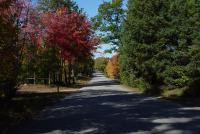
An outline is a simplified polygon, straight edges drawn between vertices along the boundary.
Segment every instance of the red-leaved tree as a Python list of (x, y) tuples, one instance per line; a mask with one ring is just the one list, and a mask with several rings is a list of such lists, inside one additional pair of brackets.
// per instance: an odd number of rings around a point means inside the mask
[(55, 12), (51, 12), (40, 14), (36, 13), (32, 13), (30, 17), (30, 22), (27, 27), (28, 31), (29, 31), (29, 35), (34, 42), (40, 47), (45, 44), (45, 47), (54, 47), (59, 49), (61, 57), (67, 60), (71, 60), (79, 56), (84, 56), (91, 55), (93, 50), (95, 50), (95, 46), (98, 44), (99, 40), (97, 37), (95, 37), (91, 29), (91, 25), (87, 18), (83, 15), (79, 13), (75, 12), (68, 12), (67, 8), (60, 8)]
[(71, 76), (71, 72), (73, 69), (73, 63), (77, 58), (84, 57), (88, 57), (92, 55), (92, 53), (95, 49), (99, 41), (100, 40), (96, 37), (91, 29), (91, 25), (86, 16), (82, 14), (75, 12), (70, 12), (65, 8), (61, 8), (56, 11), (57, 12), (53, 12), (41, 13), (41, 14), (33, 12), (30, 16), (30, 21), (27, 27), (26, 31), (29, 31), (29, 36), (39, 48), (53, 48), (57, 50), (57, 52), (61, 59), (61, 66), (63, 66), (62, 64), (66, 62), (67, 62), (69, 69), (69, 80)]

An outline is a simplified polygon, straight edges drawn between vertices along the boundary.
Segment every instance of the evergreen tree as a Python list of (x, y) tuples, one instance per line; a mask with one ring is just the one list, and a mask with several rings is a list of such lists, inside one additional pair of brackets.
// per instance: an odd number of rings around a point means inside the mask
[[(198, 13), (199, 7), (198, 1), (186, 0), (174, 0), (176, 1), (168, 0), (162, 0), (150, 1), (146, 0), (142, 1), (136, 0), (129, 0), (127, 18), (124, 23), (122, 38), (122, 46), (120, 49), (121, 53), (120, 58), (121, 80), (126, 84), (139, 87), (143, 89), (149, 89), (148, 91), (156, 93), (161, 93), (160, 86), (165, 86), (168, 88), (179, 88), (187, 86), (193, 80), (189, 72), (188, 67), (194, 61), (191, 59), (199, 57), (198, 55), (195, 56), (190, 53), (195, 52), (192, 50), (198, 51), (197, 47), (199, 40), (197, 29), (199, 29)], [(199, 78), (199, 73), (195, 73)], [(190, 69), (194, 71), (194, 68)], [(191, 49), (195, 47), (195, 49)]]
[(49, 11), (55, 11), (59, 8), (63, 7), (67, 7), (70, 11), (75, 11), (80, 12), (82, 11), (74, 1), (70, 0), (39, 0), (38, 3), (38, 9), (44, 12), (44, 11), (48, 12)]

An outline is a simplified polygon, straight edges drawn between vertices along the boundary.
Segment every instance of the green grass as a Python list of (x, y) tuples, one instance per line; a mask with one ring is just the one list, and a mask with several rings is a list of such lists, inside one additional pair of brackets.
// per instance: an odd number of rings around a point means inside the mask
[(185, 89), (174, 89), (172, 90), (164, 90), (161, 95), (165, 97), (182, 97), (185, 91)]
[[(200, 106), (200, 98), (198, 97), (193, 97), (185, 95), (185, 93), (187, 90), (187, 88), (176, 88), (178, 89), (174, 89), (168, 90), (167, 89), (163, 90), (163, 91), (159, 96), (163, 99), (175, 102), (176, 103), (180, 104), (184, 106)], [(141, 90), (137, 88), (133, 88), (129, 86), (123, 85), (121, 85), (133, 92), (137, 92), (146, 94), (146, 92), (142, 91)], [(152, 93), (151, 95), (153, 95)]]
[(180, 104), (184, 106), (200, 106), (200, 98), (198, 97), (193, 97), (185, 95), (185, 90), (186, 92), (187, 88), (181, 88), (181, 89), (165, 90), (164, 91), (162, 94), (162, 97), (167, 100), (173, 101)]

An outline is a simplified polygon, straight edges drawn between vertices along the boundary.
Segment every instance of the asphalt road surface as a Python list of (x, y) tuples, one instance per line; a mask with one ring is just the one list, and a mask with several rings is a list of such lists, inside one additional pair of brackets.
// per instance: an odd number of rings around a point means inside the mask
[(86, 87), (80, 89), (80, 92), (73, 93), (67, 96), (60, 102), (57, 105), (44, 109), (38, 117), (20, 126), (17, 130), (13, 130), (13, 134), (41, 134), (45, 133), (50, 134), (105, 134), (160, 134), (200, 134), (200, 107), (184, 107), (169, 101), (162, 100), (158, 98), (146, 96), (135, 92), (131, 92), (127, 89), (121, 86), (115, 81), (106, 78), (103, 74), (99, 73), (95, 73), (93, 78)]

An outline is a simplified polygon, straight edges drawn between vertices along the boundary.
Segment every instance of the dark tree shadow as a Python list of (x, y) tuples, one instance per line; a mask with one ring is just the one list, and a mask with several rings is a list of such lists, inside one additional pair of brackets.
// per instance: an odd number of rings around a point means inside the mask
[(99, 90), (92, 90), (88, 89), (88, 90), (77, 93), (72, 94), (68, 96), (62, 101), (56, 105), (52, 107), (46, 109), (41, 112), (40, 116), (31, 121), (26, 122), (20, 126), (16, 129), (13, 130), (9, 133), (17, 134), (15, 133), (24, 134), (47, 133), (80, 133), (86, 134), (91, 133), (101, 133), (116, 134), (136, 132), (157, 133), (163, 133), (168, 132), (175, 133), (179, 132), (192, 133), (199, 133), (200, 129), (200, 108), (185, 108), (173, 103), (167, 101), (161, 100), (154, 98), (135, 93), (130, 93), (121, 91)]
[(111, 80), (107, 81), (102, 81), (96, 82), (89, 84), (86, 85), (86, 87), (100, 86), (113, 85), (118, 85), (121, 83), (119, 81), (115, 80)]
[(29, 93), (25, 92), (23, 93), (19, 92), (21, 93), (17, 93), (15, 97), (11, 100), (6, 100), (0, 101), (0, 133), (4, 134), (5, 133), (14, 126), (20, 123), (21, 121), (30, 119), (37, 114), (43, 109), (48, 106), (52, 106), (52, 105), (57, 103), (60, 99), (65, 97), (65, 95), (64, 94), (50, 93)]

